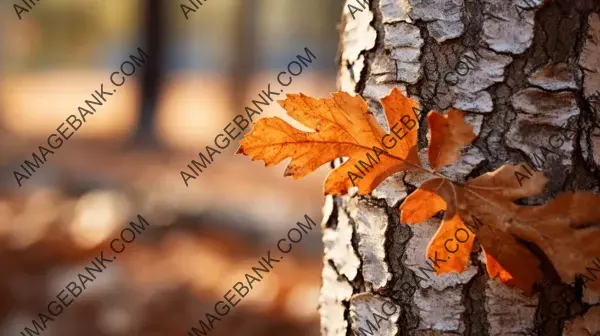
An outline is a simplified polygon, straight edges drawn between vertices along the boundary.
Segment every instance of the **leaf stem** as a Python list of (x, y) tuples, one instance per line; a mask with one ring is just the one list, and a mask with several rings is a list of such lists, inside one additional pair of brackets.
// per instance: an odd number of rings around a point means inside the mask
[(436, 172), (437, 171), (427, 169), (419, 165), (410, 162), (404, 159), (391, 155), (387, 154), (391, 157), (398, 160), (403, 162), (408, 165), (424, 172), (449, 181), (462, 186), (464, 184), (462, 183), (458, 182)]

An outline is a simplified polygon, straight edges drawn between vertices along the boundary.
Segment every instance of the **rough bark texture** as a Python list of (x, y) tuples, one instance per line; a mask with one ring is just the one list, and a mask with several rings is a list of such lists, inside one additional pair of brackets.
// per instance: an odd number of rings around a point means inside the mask
[[(442, 172), (458, 180), (465, 180), (493, 170), (504, 164), (527, 161), (535, 163), (542, 147), (552, 149), (543, 166), (550, 181), (545, 193), (538, 198), (523, 200), (524, 204), (541, 204), (563, 190), (590, 190), (600, 195), (600, 29), (599, 0), (371, 0), (368, 9), (362, 9), (357, 0), (347, 0), (340, 27), (339, 89), (361, 94), (383, 126), (387, 125), (379, 100), (394, 87), (399, 87), (410, 96), (418, 99), (424, 110), (444, 110), (452, 106), (465, 111), (479, 138), (464, 150), (461, 161)], [(323, 335), (521, 335), (534, 328), (564, 285), (538, 248), (529, 246), (542, 260), (546, 284), (532, 297), (488, 279), (480, 249), (477, 244), (471, 256), (471, 264), (464, 273), (419, 280), (420, 267), (426, 267), (425, 248), (440, 224), (439, 218), (414, 226), (399, 223), (398, 206), (427, 176), (400, 173), (387, 179), (369, 196), (327, 197), (323, 225), (325, 249), (322, 291), (320, 309)], [(600, 335), (600, 309), (597, 295), (583, 290), (577, 304), (571, 307), (570, 316), (544, 323), (540, 335)], [(549, 146), (550, 138), (562, 128), (576, 129), (574, 140)], [(419, 149), (422, 153), (427, 145), (427, 121), (423, 117), (420, 121)]]

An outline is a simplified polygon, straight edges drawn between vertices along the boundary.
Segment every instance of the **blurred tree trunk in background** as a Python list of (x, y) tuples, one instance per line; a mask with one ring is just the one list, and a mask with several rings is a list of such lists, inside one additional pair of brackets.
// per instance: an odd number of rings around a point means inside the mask
[[(342, 90), (362, 94), (379, 121), (385, 120), (379, 100), (397, 86), (419, 101), (425, 111), (455, 107), (464, 111), (478, 138), (464, 150), (461, 160), (445, 172), (464, 180), (492, 171), (505, 163), (531, 161), (541, 147), (553, 149), (543, 168), (550, 180), (545, 193), (531, 202), (545, 202), (562, 190), (584, 189), (600, 192), (600, 115), (596, 96), (600, 86), (599, 59), (600, 19), (598, 2), (589, 0), (524, 1), (520, 0), (443, 0), (425, 1), (370, 0), (370, 9), (363, 9), (357, 0), (348, 0), (342, 17), (338, 84)], [(389, 178), (370, 196), (327, 197), (323, 224), (325, 252), (320, 310), (322, 335), (524, 335), (550, 313), (550, 303), (564, 287), (546, 259), (535, 247), (530, 246), (541, 259), (546, 284), (536, 296), (529, 297), (489, 279), (478, 243), (471, 254), (471, 263), (462, 274), (425, 277), (418, 267), (428, 269), (424, 251), (440, 224), (439, 217), (411, 227), (399, 222), (398, 204), (424, 180), (419, 174), (400, 173)], [(535, 335), (599, 335), (598, 326), (584, 326), (579, 315), (587, 314), (587, 321), (599, 321), (597, 296), (583, 291), (585, 299), (594, 309), (584, 309), (580, 299), (571, 308), (569, 316), (548, 320)], [(555, 149), (549, 145), (550, 139), (570, 117), (569, 126), (578, 131), (573, 140), (566, 140)], [(427, 120), (421, 115), (418, 147), (427, 147)]]
[(163, 82), (165, 69), (166, 39), (168, 31), (167, 26), (167, 0), (149, 0), (140, 2), (140, 11), (143, 15), (141, 33), (143, 40), (141, 47), (146, 53), (149, 59), (149, 65), (141, 68), (140, 81), (141, 92), (140, 96), (141, 102), (141, 111), (138, 125), (133, 137), (133, 141), (134, 145), (151, 148), (159, 145), (154, 130), (154, 123), (156, 119), (157, 105), (159, 97), (161, 83)]
[(232, 56), (233, 61), (230, 68), (229, 79), (229, 91), (231, 95), (231, 110), (235, 116), (246, 105), (245, 98), (253, 76), (255, 72), (257, 53), (256, 49), (259, 19), (259, 5), (264, 1), (254, 0), (245, 0), (236, 2), (233, 22), (237, 22), (234, 31), (233, 49), (236, 52)]

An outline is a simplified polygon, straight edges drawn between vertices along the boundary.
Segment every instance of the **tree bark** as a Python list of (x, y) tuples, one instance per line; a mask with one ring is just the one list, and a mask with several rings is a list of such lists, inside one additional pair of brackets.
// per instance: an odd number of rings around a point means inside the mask
[[(521, 204), (543, 204), (562, 191), (587, 190), (600, 194), (600, 40), (600, 3), (595, 0), (371, 0), (368, 9), (362, 9), (358, 0), (346, 0), (340, 28), (339, 72), (338, 85), (341, 90), (362, 95), (383, 127), (389, 129), (379, 100), (397, 86), (420, 103), (424, 111), (443, 111), (451, 107), (463, 110), (478, 137), (472, 144), (464, 149), (460, 161), (443, 173), (459, 181), (464, 181), (494, 170), (507, 163), (540, 163), (550, 181), (543, 196), (522, 200)], [(414, 173), (398, 173), (383, 182), (370, 196), (326, 197), (323, 224), (325, 251), (320, 305), (322, 335), (600, 335), (600, 316), (599, 293), (591, 293), (579, 286), (580, 294), (567, 313), (548, 320), (544, 319), (564, 286), (542, 252), (534, 246), (527, 245), (542, 261), (545, 284), (531, 297), (488, 277), (480, 247), (476, 244), (465, 273), (425, 277), (419, 267), (427, 267), (424, 250), (440, 224), (440, 218), (409, 226), (399, 222), (399, 204), (427, 177)], [(427, 119), (420, 117), (419, 147), (421, 155), (427, 151)], [(576, 131), (572, 139), (557, 143), (561, 127)]]

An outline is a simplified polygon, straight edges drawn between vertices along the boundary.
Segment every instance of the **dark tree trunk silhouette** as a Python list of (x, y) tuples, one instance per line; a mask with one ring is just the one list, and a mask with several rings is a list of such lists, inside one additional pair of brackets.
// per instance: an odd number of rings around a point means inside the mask
[(140, 68), (141, 105), (141, 111), (137, 127), (133, 139), (133, 144), (143, 147), (156, 147), (158, 144), (154, 131), (154, 123), (156, 119), (157, 106), (161, 85), (164, 79), (167, 27), (167, 5), (171, 4), (165, 0), (148, 0), (139, 3), (143, 9), (143, 17), (141, 31), (141, 35), (143, 39), (141, 47), (146, 53), (149, 59), (148, 63), (144, 66)]

